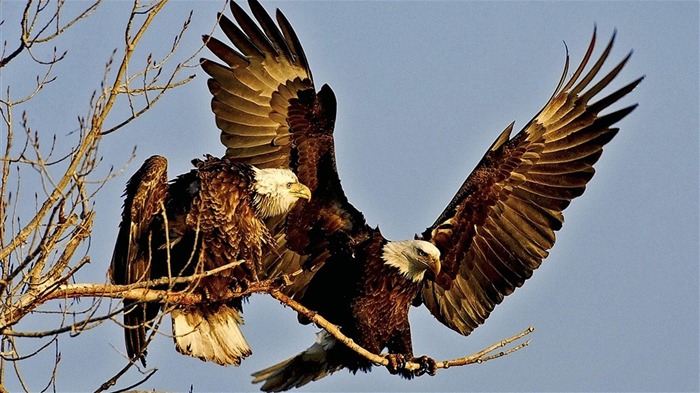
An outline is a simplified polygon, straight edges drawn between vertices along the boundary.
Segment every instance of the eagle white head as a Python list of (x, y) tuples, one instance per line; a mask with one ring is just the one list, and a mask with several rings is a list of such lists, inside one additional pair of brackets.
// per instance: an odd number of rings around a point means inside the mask
[(311, 193), (309, 188), (300, 182), (294, 172), (288, 169), (278, 168), (268, 168), (262, 169), (254, 168), (255, 172), (255, 180), (254, 187), (256, 194), (254, 197), (254, 203), (258, 212), (262, 218), (266, 218), (288, 212), (299, 198), (311, 200)]
[(397, 268), (404, 277), (414, 282), (421, 282), (424, 278), (426, 272), (430, 271), (435, 278), (439, 273), (441, 268), (440, 257), (440, 252), (435, 245), (429, 242), (421, 240), (407, 240), (405, 241), (389, 241), (383, 248), (383, 253), (382, 257), (387, 265)]

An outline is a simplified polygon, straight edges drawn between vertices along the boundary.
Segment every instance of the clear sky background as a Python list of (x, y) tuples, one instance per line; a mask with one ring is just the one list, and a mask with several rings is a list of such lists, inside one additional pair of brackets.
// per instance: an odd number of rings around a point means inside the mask
[[(423, 308), (410, 311), (415, 352), (441, 360), (468, 355), (534, 324), (531, 346), (519, 352), (485, 364), (441, 370), (437, 376), (404, 381), (380, 368), (369, 374), (340, 372), (305, 387), (305, 391), (698, 391), (698, 287), (699, 197), (698, 2), (528, 2), (265, 2), (266, 9), (281, 8), (294, 27), (306, 51), (318, 87), (327, 82), (338, 96), (338, 115), (335, 135), (338, 167), (344, 188), (351, 202), (390, 239), (410, 238), (432, 224), (497, 135), (514, 119), (518, 131), (549, 98), (563, 69), (566, 40), (574, 67), (579, 62), (597, 23), (600, 51), (616, 27), (619, 33), (607, 70), (633, 48), (635, 53), (612, 87), (619, 87), (644, 74), (647, 79), (615, 108), (639, 102), (639, 108), (620, 123), (621, 133), (607, 146), (586, 193), (565, 211), (566, 223), (550, 256), (529, 281), (501, 304), (482, 327), (466, 338), (443, 326)], [(120, 167), (135, 145), (138, 161), (101, 191), (90, 254), (93, 262), (77, 276), (81, 282), (104, 282), (121, 212), (121, 194), (126, 180), (146, 157), (157, 153), (169, 158), (171, 177), (189, 170), (189, 160), (207, 153), (224, 154), (211, 113), (205, 75), (197, 68), (195, 81), (171, 92), (148, 114), (103, 141), (104, 163)], [(174, 391), (253, 391), (260, 387), (249, 384), (251, 373), (303, 350), (313, 342), (317, 328), (298, 325), (294, 312), (259, 294), (246, 305), (244, 332), (255, 353), (238, 368), (224, 368), (177, 354), (171, 339), (162, 335), (149, 349), (148, 365), (159, 369), (141, 388)], [(69, 56), (55, 71), (59, 78), (34, 105), (30, 113), (34, 130), (70, 141), (78, 115), (85, 115), (91, 92), (98, 87), (111, 51), (121, 45), (128, 2), (107, 1), (91, 18), (69, 30), (58, 44)], [(92, 391), (124, 364), (121, 328), (110, 322), (72, 338), (62, 337), (58, 386), (60, 391)], [(190, 8), (195, 11), (179, 56), (195, 51), (202, 35), (210, 32), (223, 1), (172, 1), (156, 19), (139, 54), (165, 54)], [(14, 66), (2, 71), (1, 90), (31, 88), (38, 70)], [(29, 387), (38, 391), (47, 384), (46, 366), (54, 360), (52, 350), (26, 362)], [(15, 39), (22, 1), (2, 1), (3, 41)], [(120, 381), (121, 388), (143, 377), (134, 372)], [(9, 369), (5, 371), (10, 391), (20, 390)], [(26, 322), (24, 329), (40, 329), (41, 322)]]

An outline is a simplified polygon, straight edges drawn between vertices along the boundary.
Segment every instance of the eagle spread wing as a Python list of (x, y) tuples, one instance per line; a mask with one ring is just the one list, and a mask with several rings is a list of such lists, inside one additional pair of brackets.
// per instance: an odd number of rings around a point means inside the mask
[[(568, 60), (558, 87), (548, 103), (520, 132), (511, 138), (512, 124), (499, 136), (438, 219), (421, 236), (440, 248), (443, 271), (434, 281), (425, 280), (421, 300), (440, 321), (462, 334), (467, 334), (486, 319), (494, 306), (532, 275), (554, 243), (554, 231), (560, 229), (563, 221), (562, 212), (574, 197), (581, 195), (594, 172), (593, 165), (601, 155), (602, 148), (617, 132), (613, 125), (632, 111), (635, 105), (600, 116), (601, 112), (633, 90), (641, 78), (600, 99), (595, 98), (620, 72), (629, 56), (594, 83), (611, 51), (614, 36), (597, 61), (586, 71), (596, 40), (595, 33), (580, 65), (567, 82)], [(325, 85), (316, 93), (306, 58), (296, 35), (283, 15), (277, 10), (278, 28), (260, 5), (252, 0), (250, 6), (260, 29), (237, 4), (230, 2), (233, 14), (240, 27), (220, 15), (220, 27), (240, 53), (212, 37), (204, 37), (208, 47), (226, 66), (204, 59), (201, 65), (211, 77), (212, 107), (229, 156), (252, 164), (290, 167), (310, 189), (315, 199), (291, 210), (287, 217), (272, 224), (279, 252), (267, 261), (268, 270), (291, 275), (301, 268), (305, 271), (297, 276), (289, 292), (298, 294), (313, 279), (314, 269), (333, 253), (343, 252), (364, 240), (370, 232), (361, 213), (348, 202), (342, 190), (335, 165), (333, 138), (336, 104), (332, 91)]]
[(365, 224), (363, 215), (349, 204), (342, 190), (336, 169), (332, 134), (335, 120), (336, 102), (332, 90), (326, 85), (316, 92), (305, 55), (294, 31), (284, 15), (278, 11), (276, 15), (279, 29), (259, 3), (251, 1), (250, 6), (260, 28), (237, 3), (231, 2), (231, 9), (238, 26), (223, 15), (219, 14), (219, 27), (240, 53), (213, 37), (205, 36), (204, 43), (225, 65), (206, 59), (201, 60), (203, 70), (211, 76), (208, 86), (213, 96), (211, 106), (221, 133), (221, 141), (227, 148), (226, 155), (239, 161), (262, 167), (285, 167), (293, 170), (301, 182), (310, 188), (313, 199), (307, 203), (295, 207), (287, 214), (267, 221), (278, 250), (267, 255), (264, 263), (268, 276), (283, 274), (295, 274), (294, 282), (284, 290), (290, 295), (304, 289), (315, 273), (329, 256), (329, 249), (341, 247), (348, 237), (333, 234), (357, 232)]
[(227, 148), (226, 155), (260, 168), (275, 167), (295, 167), (290, 156), (292, 147), (290, 129), (287, 121), (289, 102), (297, 97), (300, 91), (314, 91), (313, 83), (306, 59), (295, 34), (282, 14), (278, 12), (278, 19), (283, 31), (283, 36), (259, 3), (252, 3), (251, 8), (263, 27), (264, 33), (236, 3), (230, 2), (233, 14), (240, 28), (224, 15), (219, 13), (219, 25), (226, 36), (242, 53), (237, 52), (215, 38), (208, 36), (204, 37), (206, 45), (226, 66), (207, 59), (201, 61), (202, 69), (212, 77), (207, 84), (213, 96), (211, 106), (216, 118), (216, 125), (222, 130), (221, 141)]
[(580, 196), (594, 173), (593, 164), (601, 157), (603, 146), (613, 138), (619, 129), (611, 127), (634, 109), (636, 104), (599, 117), (600, 112), (633, 90), (643, 78), (638, 79), (600, 99), (596, 96), (616, 77), (629, 59), (629, 55), (596, 83), (592, 84), (609, 55), (614, 41), (614, 35), (596, 63), (584, 74), (586, 66), (592, 54), (596, 40), (595, 30), (587, 52), (570, 79), (563, 85), (568, 69), (568, 59), (559, 85), (549, 102), (518, 134), (510, 138), (512, 124), (499, 136), (435, 223), (423, 233), (424, 239), (432, 242), (441, 250), (443, 269), (436, 282), (426, 282), (422, 293), (424, 303), (435, 317), (451, 328), (466, 335), (485, 320), (496, 305), (528, 279), (546, 256), (556, 240), (553, 232), (560, 229), (564, 220), (562, 212), (574, 198)]

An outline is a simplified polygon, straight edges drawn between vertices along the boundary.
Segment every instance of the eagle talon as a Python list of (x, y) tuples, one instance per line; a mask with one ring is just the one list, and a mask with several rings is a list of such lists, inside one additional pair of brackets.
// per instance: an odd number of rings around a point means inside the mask
[(431, 376), (435, 376), (437, 373), (437, 365), (436, 361), (432, 358), (424, 355), (420, 357), (413, 359), (413, 362), (417, 363), (421, 366), (416, 370), (414, 372), (414, 376), (418, 377), (426, 373)]
[(391, 374), (397, 374), (405, 368), (407, 361), (403, 354), (389, 354), (385, 356), (389, 362), (389, 363), (386, 367)]
[(261, 270), (261, 265), (260, 267), (258, 263), (248, 262), (250, 261), (244, 261), (243, 264), (245, 267), (249, 272), (251, 279), (255, 282), (259, 281), (258, 275), (257, 272)]
[(250, 281), (244, 278), (233, 278), (229, 286), (230, 289), (235, 292), (242, 292), (246, 291), (249, 287), (250, 285)]

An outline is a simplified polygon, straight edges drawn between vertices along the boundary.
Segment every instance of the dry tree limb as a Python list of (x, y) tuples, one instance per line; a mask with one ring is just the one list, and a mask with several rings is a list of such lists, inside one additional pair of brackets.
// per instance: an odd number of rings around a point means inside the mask
[[(162, 302), (172, 304), (196, 304), (205, 301), (200, 294), (186, 291), (177, 292), (144, 288), (135, 288), (131, 285), (72, 284), (60, 287), (57, 291), (53, 292), (46, 300), (68, 297), (82, 297), (89, 296), (108, 297), (135, 300)], [(308, 318), (318, 326), (324, 329), (355, 352), (377, 365), (388, 366), (390, 361), (383, 355), (375, 354), (358, 345), (350, 338), (344, 335), (338, 326), (330, 322), (317, 313), (305, 307), (279, 291), (279, 280), (265, 280), (257, 282), (250, 283), (246, 289), (241, 291), (232, 291), (226, 296), (231, 298), (247, 296), (253, 293), (267, 293), (280, 302)], [(483, 349), (477, 353), (464, 357), (436, 362), (436, 367), (440, 369), (486, 362), (515, 352), (529, 345), (530, 339), (497, 353), (492, 352), (509, 345), (534, 332), (534, 327), (530, 326), (525, 330)], [(190, 282), (215, 273), (210, 271), (199, 275), (174, 279), (183, 282)], [(408, 361), (404, 366), (405, 370), (412, 371), (422, 368), (420, 364)], [(152, 284), (163, 284), (168, 281), (162, 279), (148, 282)], [(223, 270), (225, 266), (216, 270)]]
[[(11, 370), (7, 362), (11, 362), (15, 373), (11, 377), (25, 390), (57, 389), (56, 372), (58, 361), (44, 369), (47, 386), (37, 387), (37, 373), (25, 384), (20, 371), (22, 358), (2, 355), (17, 350), (16, 346), (40, 338), (45, 342), (62, 333), (77, 334), (113, 317), (115, 310), (104, 308), (100, 294), (122, 289), (111, 286), (70, 286), (77, 278), (76, 273), (89, 262), (96, 195), (114, 175), (112, 168), (105, 175), (99, 170), (104, 161), (100, 147), (107, 131), (120, 129), (152, 108), (169, 91), (192, 80), (185, 72), (196, 64), (197, 53), (182, 52), (182, 45), (192, 16), (191, 12), (177, 29), (171, 46), (158, 55), (141, 56), (142, 40), (157, 23), (156, 17), (169, 0), (130, 0), (130, 12), (122, 27), (122, 34), (105, 66), (101, 84), (93, 90), (86, 113), (77, 116), (77, 128), (70, 127), (67, 133), (51, 124), (45, 126), (32, 114), (42, 110), (32, 100), (54, 89), (65, 90), (56, 66), (65, 58), (66, 52), (55, 46), (52, 51), (47, 45), (71, 27), (88, 18), (104, 0), (91, 0), (78, 7), (67, 7), (67, 1), (24, 0), (23, 12), (10, 22), (19, 28), (0, 51), (0, 70), (20, 65), (20, 54), (40, 71), (36, 78), (16, 80), (0, 93), (0, 122), (8, 138), (0, 137), (2, 154), (0, 165), (0, 338), (0, 393)], [(51, 322), (39, 324), (46, 330), (34, 332), (21, 332), (18, 323), (27, 317)], [(115, 293), (111, 297), (131, 296), (148, 299), (152, 291), (144, 287), (131, 292)], [(53, 299), (63, 299), (56, 307), (38, 308)], [(80, 297), (90, 298), (87, 304), (71, 300)]]
[[(63, 284), (50, 291), (36, 301), (42, 303), (50, 300), (59, 299), (89, 297), (104, 297), (183, 305), (197, 304), (206, 301), (201, 294), (188, 290), (177, 291), (153, 289), (154, 286), (167, 286), (171, 289), (174, 284), (187, 284), (240, 265), (243, 261), (235, 261), (224, 266), (187, 277), (164, 278), (127, 285), (93, 284)], [(338, 326), (333, 324), (317, 313), (307, 308), (283, 293), (279, 290), (285, 283), (279, 279), (272, 279), (250, 282), (245, 288), (231, 289), (222, 299), (229, 299), (250, 295), (254, 293), (266, 293), (306, 317), (318, 326), (324, 329), (349, 348), (378, 366), (389, 366), (389, 361), (385, 355), (375, 354), (358, 345), (350, 338), (344, 335)], [(472, 355), (460, 358), (436, 362), (436, 368), (445, 369), (452, 367), (484, 362), (498, 358), (519, 350), (529, 345), (531, 341), (527, 340), (507, 349), (493, 353), (500, 348), (504, 348), (528, 335), (534, 331), (534, 327), (531, 326), (521, 332), (492, 345)], [(412, 371), (420, 369), (422, 365), (409, 361), (404, 366), (405, 370)]]
[(481, 363), (498, 358), (519, 350), (529, 345), (530, 341), (529, 339), (505, 350), (489, 355), (491, 353), (500, 348), (503, 348), (531, 333), (535, 330), (534, 326), (531, 326), (521, 332), (492, 345), (470, 356), (446, 361), (438, 362), (437, 367), (446, 369), (455, 366), (461, 366), (476, 363)]
[[(355, 343), (352, 339), (343, 334), (338, 326), (329, 322), (319, 314), (305, 307), (291, 298), (282, 293), (279, 289), (273, 288), (268, 293), (274, 298), (303, 315), (320, 327), (324, 329), (349, 348), (370, 361), (377, 365), (385, 366), (389, 366), (389, 361), (385, 356), (372, 353), (364, 348)], [(476, 363), (481, 363), (504, 356), (521, 349), (529, 345), (530, 341), (528, 340), (506, 350), (491, 355), (490, 354), (499, 348), (502, 348), (520, 339), (534, 331), (534, 327), (532, 325), (523, 331), (488, 347), (470, 356), (449, 360), (436, 362), (436, 367), (444, 369), (455, 366), (461, 366)], [(422, 368), (420, 364), (408, 361), (404, 366), (405, 370), (412, 371)]]
[[(156, 286), (170, 286), (178, 284), (186, 284), (240, 265), (243, 261), (235, 261), (217, 268), (187, 277), (165, 278), (126, 285), (100, 284), (84, 283), (53, 285), (45, 284), (35, 288), (15, 302), (17, 307), (11, 308), (0, 314), (0, 329), (4, 329), (14, 324), (24, 314), (22, 305), (29, 305), (33, 309), (50, 300), (61, 299), (90, 297), (95, 298), (112, 298), (178, 304), (196, 304), (204, 301), (200, 294), (184, 291), (180, 292), (168, 290), (151, 289)], [(240, 292), (231, 291), (226, 297), (232, 298), (244, 296), (254, 292), (263, 292), (270, 287), (270, 283), (253, 283), (248, 290)]]

